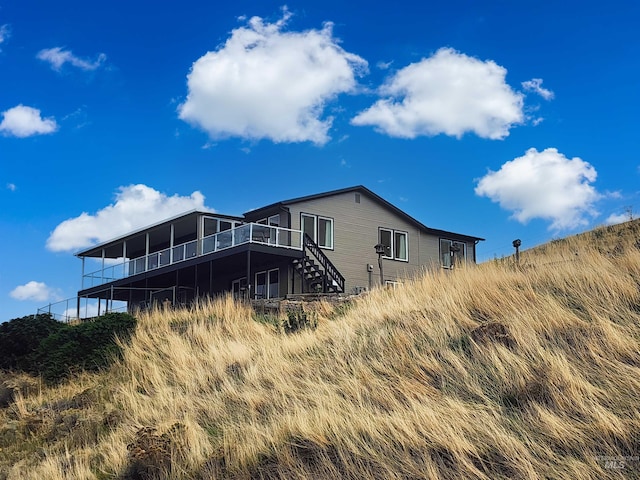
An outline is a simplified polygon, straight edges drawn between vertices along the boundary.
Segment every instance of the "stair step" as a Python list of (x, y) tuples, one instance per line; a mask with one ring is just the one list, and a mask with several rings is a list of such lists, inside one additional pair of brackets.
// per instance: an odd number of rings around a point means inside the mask
[[(318, 284), (322, 285), (324, 282), (324, 290), (329, 293), (338, 293), (343, 290), (332, 280), (331, 274), (325, 272), (321, 265), (320, 265), (314, 260), (305, 256), (306, 257), (293, 259), (292, 264), (298, 273), (300, 273), (304, 278), (306, 282)], [(318, 282), (320, 280), (323, 282)]]

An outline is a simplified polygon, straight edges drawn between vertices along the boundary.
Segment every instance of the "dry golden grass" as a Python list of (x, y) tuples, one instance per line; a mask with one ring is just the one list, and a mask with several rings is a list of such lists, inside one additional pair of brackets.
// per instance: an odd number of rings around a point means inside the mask
[(373, 291), (339, 313), (323, 305), (317, 328), (285, 336), (269, 324), (257, 322), (253, 311), (226, 298), (178, 311), (158, 311), (140, 316), (138, 328), (124, 352), (124, 360), (105, 374), (81, 377), (57, 389), (33, 388), (0, 413), (0, 442), (11, 428), (19, 441), (0, 449), (0, 462), (8, 479), (205, 478), (286, 478), (573, 479), (640, 478), (640, 225), (636, 223), (613, 229), (601, 229), (523, 253), (519, 268), (510, 260), (449, 272), (432, 272), (397, 289)]

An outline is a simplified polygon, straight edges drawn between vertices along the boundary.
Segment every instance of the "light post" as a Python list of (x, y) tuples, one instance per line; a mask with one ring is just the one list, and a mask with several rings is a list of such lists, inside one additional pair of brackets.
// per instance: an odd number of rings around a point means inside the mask
[(521, 245), (521, 240), (519, 239), (517, 239), (513, 241), (512, 244), (515, 249), (515, 260), (517, 265), (519, 265), (519, 248)]
[(383, 268), (382, 261), (382, 256), (385, 252), (386, 248), (384, 244), (379, 243), (374, 246), (376, 254), (378, 255), (378, 262), (380, 273), (380, 285), (383, 286), (384, 282)]

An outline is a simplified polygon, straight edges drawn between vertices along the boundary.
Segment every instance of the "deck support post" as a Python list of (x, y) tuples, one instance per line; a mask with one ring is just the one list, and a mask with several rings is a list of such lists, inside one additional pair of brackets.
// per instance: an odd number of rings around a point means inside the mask
[(246, 270), (247, 286), (247, 290), (248, 300), (252, 299), (251, 298), (251, 250), (247, 250), (247, 261), (246, 259), (247, 266)]

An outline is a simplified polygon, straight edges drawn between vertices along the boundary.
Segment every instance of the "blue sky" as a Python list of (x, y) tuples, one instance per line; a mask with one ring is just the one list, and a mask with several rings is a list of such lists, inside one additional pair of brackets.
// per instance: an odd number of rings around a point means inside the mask
[(511, 240), (520, 237), (524, 248), (607, 223), (619, 222), (640, 211), (638, 188), (640, 173), (638, 124), (640, 57), (640, 4), (634, 1), (365, 2), (210, 2), (186, 0), (169, 4), (133, 0), (112, 2), (0, 0), (0, 307), (0, 321), (26, 315), (49, 302), (75, 296), (80, 284), (81, 262), (72, 254), (79, 249), (183, 210), (207, 207), (226, 214), (239, 214), (275, 201), (362, 184), (429, 226), (486, 238), (477, 248), (480, 262), (512, 252)]

